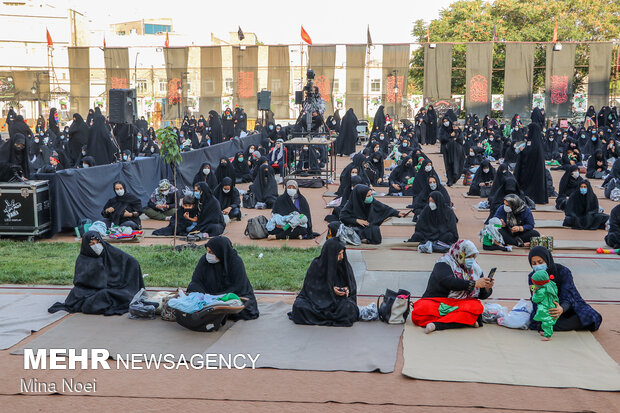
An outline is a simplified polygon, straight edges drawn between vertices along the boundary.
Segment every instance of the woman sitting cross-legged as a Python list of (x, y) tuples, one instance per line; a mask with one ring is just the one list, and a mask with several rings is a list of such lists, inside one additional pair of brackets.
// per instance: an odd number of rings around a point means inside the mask
[(196, 199), (197, 217), (195, 230), (207, 234), (212, 237), (223, 233), (226, 225), (219, 202), (214, 196), (208, 184), (207, 185), (204, 181), (194, 185), (194, 198)]
[(320, 256), (314, 259), (308, 268), (302, 289), (298, 295), (288, 316), (296, 324), (334, 326), (348, 327), (358, 320), (359, 314), (356, 298), (357, 289), (354, 274), (346, 255), (345, 245), (337, 237), (328, 239), (323, 246)]
[(267, 225), (269, 233), (268, 239), (306, 239), (313, 238), (311, 214), (310, 208), (306, 198), (299, 192), (298, 183), (294, 180), (289, 180), (286, 184), (287, 187), (286, 192), (278, 197), (275, 202), (272, 211), (272, 216)]
[(421, 244), (440, 241), (450, 245), (458, 240), (457, 219), (452, 209), (445, 203), (443, 195), (437, 191), (432, 191), (428, 198), (428, 203), (419, 216), (414, 233), (408, 242), (418, 242)]
[(440, 258), (434, 267), (429, 279), (426, 290), (421, 298), (413, 304), (411, 319), (414, 324), (425, 328), (427, 334), (436, 330), (466, 327), (482, 327), (481, 315), (484, 309), (480, 300), (490, 297), (492, 293), (493, 280), (485, 277), (481, 268), (476, 262), (478, 251), (473, 242), (466, 240), (459, 240), (451, 247), (449, 252)]
[(347, 226), (352, 227), (359, 235), (363, 243), (372, 244), (380, 244), (382, 239), (380, 230), (380, 226), (388, 217), (405, 216), (405, 212), (400, 212), (376, 200), (372, 195), (372, 191), (368, 186), (359, 184), (354, 188), (347, 203), (342, 210), (340, 214), (340, 221)]
[(245, 309), (239, 313), (229, 316), (230, 321), (258, 319), (259, 313), (257, 303), (252, 286), (247, 276), (243, 261), (226, 236), (216, 236), (208, 241), (205, 246), (207, 252), (199, 260), (187, 289), (187, 293), (197, 292), (214, 295), (233, 293), (240, 297), (249, 299), (245, 304)]
[(579, 189), (573, 192), (568, 199), (565, 209), (565, 217), (563, 225), (574, 229), (589, 230), (604, 229), (609, 216), (599, 211), (599, 205), (597, 196), (593, 191), (588, 180), (584, 180), (579, 183)]
[(127, 192), (125, 185), (121, 182), (117, 181), (113, 185), (115, 196), (107, 201), (101, 214), (104, 218), (107, 227), (111, 227), (112, 225), (129, 227), (135, 230), (139, 230), (141, 226), (140, 216), (142, 212), (142, 208), (141, 201), (135, 196)]
[(103, 241), (101, 235), (95, 231), (90, 231), (83, 234), (80, 252), (75, 264), (73, 288), (63, 303), (57, 302), (47, 310), (52, 313), (62, 310), (73, 313), (78, 312), (89, 314), (118, 315), (128, 312), (130, 303), (135, 294), (144, 287), (144, 283), (140, 265), (135, 258), (123, 251)]
[(241, 203), (239, 190), (234, 186), (231, 177), (224, 177), (221, 184), (215, 188), (214, 195), (220, 204), (220, 208), (222, 209), (222, 214), (230, 220), (236, 219), (241, 221), (241, 210), (240, 212)]
[(535, 223), (533, 215), (530, 209), (526, 206), (524, 201), (518, 196), (514, 194), (509, 194), (504, 197), (504, 205), (499, 207), (495, 212), (495, 216), (501, 220), (502, 227), (499, 231), (503, 238), (506, 244), (522, 247), (529, 247), (531, 238), (541, 235), (538, 231), (534, 230)]

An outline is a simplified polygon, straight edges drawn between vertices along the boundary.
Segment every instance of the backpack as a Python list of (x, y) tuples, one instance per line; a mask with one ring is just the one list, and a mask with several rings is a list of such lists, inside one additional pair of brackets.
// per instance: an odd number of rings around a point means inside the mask
[(385, 294), (382, 296), (384, 301), (379, 304), (380, 296), (377, 301), (379, 317), (380, 320), (390, 324), (404, 324), (410, 312), (410, 292), (406, 290), (400, 289), (396, 292), (387, 288)]
[(251, 209), (255, 208), (257, 202), (256, 197), (256, 195), (250, 191), (247, 191), (247, 192), (243, 194), (242, 203), (244, 208)]
[(267, 238), (268, 234), (266, 227), (268, 220), (265, 216), (261, 215), (260, 216), (248, 219), (248, 220), (244, 234), (252, 239), (262, 239)]

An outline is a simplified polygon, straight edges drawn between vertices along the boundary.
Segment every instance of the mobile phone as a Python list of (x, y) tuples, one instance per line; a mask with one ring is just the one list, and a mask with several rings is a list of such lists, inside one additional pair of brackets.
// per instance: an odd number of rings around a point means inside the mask
[(495, 267), (491, 269), (489, 273), (488, 278), (492, 280), (494, 276), (497, 269), (496, 267)]

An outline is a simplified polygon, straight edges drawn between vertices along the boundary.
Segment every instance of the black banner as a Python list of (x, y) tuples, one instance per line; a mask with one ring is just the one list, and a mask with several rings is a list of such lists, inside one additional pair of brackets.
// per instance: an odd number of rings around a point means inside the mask
[(597, 112), (602, 106), (609, 105), (610, 78), (613, 43), (610, 42), (606, 43), (594, 43), (590, 44), (590, 56), (588, 78), (588, 104), (594, 106)]
[(452, 57), (452, 45), (448, 44), (436, 44), (436, 48), (431, 48), (429, 44), (424, 45), (424, 98), (437, 99), (451, 99)]
[(547, 44), (546, 51), (546, 67), (545, 90), (545, 112), (548, 117), (563, 117), (570, 116), (572, 111), (573, 84), (576, 44), (572, 43), (564, 43), (561, 50), (553, 50), (555, 44)]
[(493, 43), (473, 43), (467, 45), (466, 60), (466, 87), (465, 106), (468, 114), (476, 114), (481, 118), (486, 115), (490, 115), (491, 105), (491, 83), (492, 73)]
[(516, 114), (525, 115), (530, 113), (532, 108), (532, 97), (534, 58), (535, 44), (515, 43), (506, 43), (506, 54), (504, 80), (504, 116), (509, 118)]

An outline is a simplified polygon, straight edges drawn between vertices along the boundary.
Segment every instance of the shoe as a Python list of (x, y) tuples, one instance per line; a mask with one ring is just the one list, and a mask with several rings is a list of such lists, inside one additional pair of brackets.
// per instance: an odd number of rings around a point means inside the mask
[(518, 247), (522, 247), (524, 246), (524, 242), (523, 241), (520, 237), (516, 237), (517, 245)]
[(430, 254), (433, 252), (432, 247), (432, 243), (431, 241), (427, 241), (427, 242), (418, 246), (418, 252), (421, 253), (426, 253)]

